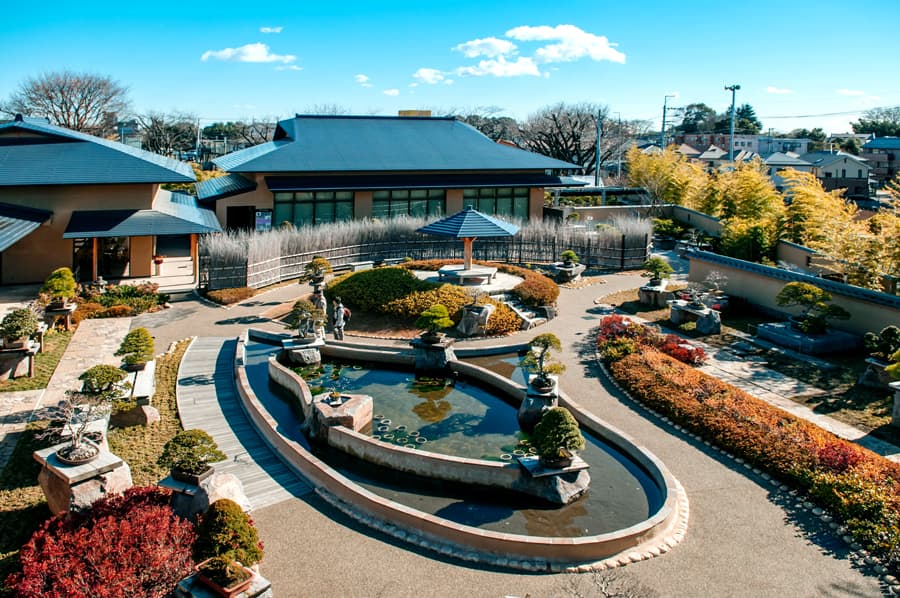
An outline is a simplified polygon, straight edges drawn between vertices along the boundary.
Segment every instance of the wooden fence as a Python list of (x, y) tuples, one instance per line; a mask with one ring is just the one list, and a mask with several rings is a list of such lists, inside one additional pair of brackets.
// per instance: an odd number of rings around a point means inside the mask
[[(245, 255), (229, 258), (200, 254), (200, 286), (209, 290), (247, 286), (259, 288), (302, 276), (306, 264), (315, 256), (325, 256), (336, 270), (358, 262), (392, 260), (409, 257), (415, 260), (434, 259), (463, 259), (463, 243), (457, 240), (430, 240), (405, 240), (339, 247), (292, 255), (261, 255), (251, 245)], [(624, 270), (640, 268), (649, 255), (649, 239), (646, 235), (639, 238), (622, 236), (618, 239), (586, 237), (582, 239), (562, 241), (552, 238), (542, 242), (519, 240), (515, 238), (477, 239), (474, 249), (475, 259), (520, 264), (554, 262), (564, 250), (570, 249), (576, 252), (583, 264), (602, 270)]]

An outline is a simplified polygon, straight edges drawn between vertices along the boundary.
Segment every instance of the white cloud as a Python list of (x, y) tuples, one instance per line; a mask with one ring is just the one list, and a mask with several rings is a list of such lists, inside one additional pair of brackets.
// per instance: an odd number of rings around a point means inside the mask
[(354, 77), (356, 82), (360, 84), (363, 87), (369, 88), (373, 86), (373, 84), (369, 82), (369, 77), (364, 74), (358, 74)]
[(767, 92), (771, 94), (782, 95), (789, 94), (793, 94), (794, 90), (786, 88), (780, 88), (773, 86), (768, 86), (766, 89)]
[(282, 32), (283, 28), (282, 26), (277, 26), (273, 27), (269, 26), (264, 26), (260, 28), (260, 32), (268, 34), (269, 33), (273, 33), (277, 34)]
[(858, 97), (859, 96), (864, 96), (867, 94), (861, 90), (854, 90), (843, 88), (841, 89), (836, 90), (837, 95)]
[(302, 67), (295, 65), (282, 65), (274, 67), (275, 70), (282, 71), (302, 71), (303, 69)]
[(459, 44), (452, 49), (461, 52), (468, 58), (473, 58), (481, 56), (492, 58), (515, 53), (518, 47), (511, 42), (493, 37), (473, 40)]
[(555, 27), (545, 26), (522, 26), (514, 28), (506, 32), (505, 36), (521, 41), (548, 41), (555, 40), (559, 43), (550, 44), (537, 49), (534, 56), (538, 61), (543, 63), (570, 62), (586, 57), (596, 61), (606, 60), (619, 63), (624, 63), (626, 58), (625, 54), (614, 48), (617, 44), (610, 43), (607, 37), (591, 34), (573, 25), (559, 25)]
[(505, 58), (501, 56), (496, 59), (484, 60), (480, 61), (477, 66), (458, 67), (455, 72), (459, 76), (484, 76), (489, 75), (499, 77), (510, 77), (526, 75), (537, 76), (541, 75), (539, 69), (531, 57), (520, 57), (514, 62), (507, 62)]
[(413, 78), (422, 83), (433, 85), (445, 80), (444, 74), (439, 70), (431, 68), (420, 68), (413, 74)]
[(400, 92), (399, 91), (398, 89), (387, 89), (383, 91), (384, 95), (391, 96), (398, 96)]
[(205, 61), (212, 59), (226, 61), (258, 63), (266, 63), (275, 62), (290, 63), (295, 61), (297, 57), (289, 54), (281, 55), (271, 53), (268, 45), (257, 42), (234, 48), (225, 48), (221, 50), (209, 50), (203, 53), (200, 60)]

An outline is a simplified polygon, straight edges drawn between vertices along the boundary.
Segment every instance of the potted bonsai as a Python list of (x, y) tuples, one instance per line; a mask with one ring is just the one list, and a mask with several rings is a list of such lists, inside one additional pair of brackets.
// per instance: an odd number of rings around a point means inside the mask
[[(227, 562), (237, 561), (245, 567), (253, 567), (263, 558), (263, 548), (252, 520), (235, 501), (223, 498), (213, 502), (205, 513), (201, 515), (197, 530), (197, 537), (193, 547), (194, 558), (199, 561), (223, 556)], [(199, 568), (203, 566), (201, 561)]]
[(46, 416), (61, 425), (49, 428), (47, 435), (63, 437), (69, 439), (56, 453), (57, 459), (67, 465), (80, 465), (91, 461), (99, 455), (100, 449), (98, 445), (88, 439), (87, 431), (90, 424), (110, 412), (113, 401), (121, 397), (130, 384), (124, 381), (126, 374), (120, 369), (110, 365), (97, 365), (85, 371), (79, 377), (83, 388), (79, 391), (67, 391), (66, 398), (56, 406), (47, 410)]
[(529, 343), (530, 349), (523, 361), (523, 367), (533, 374), (530, 383), (533, 387), (539, 390), (545, 390), (553, 387), (555, 382), (552, 375), (561, 374), (566, 370), (565, 365), (555, 360), (550, 350), (561, 351), (561, 343), (558, 337), (551, 333), (544, 333), (533, 338)]
[(249, 588), (253, 578), (253, 571), (226, 555), (222, 555), (209, 558), (196, 565), (195, 569), (201, 581), (218, 594), (226, 598), (232, 598)]
[(424, 330), (420, 337), (425, 343), (434, 344), (440, 341), (444, 336), (441, 330), (451, 327), (454, 323), (450, 317), (447, 307), (441, 304), (435, 304), (430, 307), (421, 313), (415, 322), (416, 327)]
[(866, 360), (867, 367), (857, 382), (865, 386), (882, 387), (888, 385), (891, 381), (891, 373), (888, 369), (895, 360), (900, 357), (900, 329), (896, 326), (892, 325), (884, 328), (878, 333), (868, 332), (864, 335), (863, 342), (865, 347), (869, 352), (869, 356)]
[(790, 317), (791, 327), (810, 335), (822, 334), (827, 330), (827, 319), (835, 319), (846, 320), (851, 317), (850, 313), (841, 307), (830, 303), (832, 299), (831, 294), (811, 284), (803, 282), (792, 282), (785, 285), (777, 295), (775, 299), (777, 304), (784, 307), (799, 306), (803, 309), (800, 315)]
[(585, 446), (585, 440), (581, 433), (577, 422), (569, 411), (563, 407), (553, 407), (544, 413), (540, 420), (536, 425), (531, 436), (531, 444), (536, 448), (542, 465), (547, 468), (555, 469), (567, 467), (571, 464), (574, 457), (573, 451), (582, 450)]
[(318, 308), (310, 301), (301, 299), (295, 302), (289, 315), (287, 320), (288, 328), (297, 331), (298, 338), (303, 339), (307, 339), (309, 334), (322, 325), (326, 316), (322, 309)]
[(158, 461), (159, 465), (170, 468), (172, 478), (189, 484), (197, 485), (213, 473), (210, 463), (226, 460), (226, 455), (218, 450), (218, 446), (208, 433), (199, 429), (183, 430), (167, 442)]
[(3, 337), (4, 347), (9, 348), (21, 348), (26, 344), (30, 336), (36, 332), (38, 328), (38, 320), (36, 315), (30, 308), (18, 308), (7, 314), (0, 323), (0, 333)]
[(306, 265), (304, 269), (306, 275), (310, 283), (314, 285), (320, 284), (324, 281), (326, 274), (333, 272), (329, 260), (321, 256), (314, 256)]
[(566, 250), (561, 253), (561, 258), (563, 262), (563, 266), (569, 268), (579, 263), (579, 258), (577, 254), (572, 250)]
[(49, 309), (54, 309), (58, 310), (66, 308), (67, 301), (75, 296), (77, 287), (71, 268), (63, 267), (55, 270), (47, 277), (40, 291), (51, 296), (52, 300), (48, 306)]
[(665, 259), (659, 256), (652, 256), (641, 265), (645, 272), (641, 275), (650, 279), (648, 283), (649, 286), (660, 286), (663, 279), (668, 277), (674, 270)]
[(135, 371), (142, 370), (148, 361), (152, 360), (154, 353), (154, 341), (147, 328), (139, 327), (127, 333), (115, 355), (118, 356), (123, 356), (124, 369), (128, 371)]

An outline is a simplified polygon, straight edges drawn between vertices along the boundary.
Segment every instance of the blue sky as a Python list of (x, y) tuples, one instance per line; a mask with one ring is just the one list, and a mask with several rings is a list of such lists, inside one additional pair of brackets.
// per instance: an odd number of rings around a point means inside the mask
[(624, 119), (652, 119), (658, 128), (665, 94), (677, 94), (668, 105), (704, 102), (723, 112), (731, 101), (724, 85), (740, 83), (737, 102), (753, 104), (765, 127), (777, 130), (820, 126), (831, 132), (843, 132), (867, 107), (900, 105), (900, 78), (896, 77), (900, 42), (895, 30), (899, 10), (895, 0), (794, 2), (761, 0), (753, 3), (712, 1), (542, 2), (424, 2), (174, 2), (163, 0), (152, 3), (60, 2), (51, 1), (8, 11), (0, 23), (0, 96), (5, 97), (26, 77), (63, 68), (109, 75), (128, 86), (135, 111), (191, 111), (206, 121), (283, 117), (321, 105), (336, 104), (359, 114), (395, 114), (398, 109), (464, 110), (492, 106), (520, 120), (541, 107), (562, 101), (603, 103)]

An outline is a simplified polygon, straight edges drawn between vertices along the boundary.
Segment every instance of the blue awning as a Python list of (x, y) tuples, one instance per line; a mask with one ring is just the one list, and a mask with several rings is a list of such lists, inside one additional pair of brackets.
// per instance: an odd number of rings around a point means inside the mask
[(0, 252), (4, 251), (11, 246), (35, 230), (52, 216), (52, 212), (13, 204), (0, 203)]

